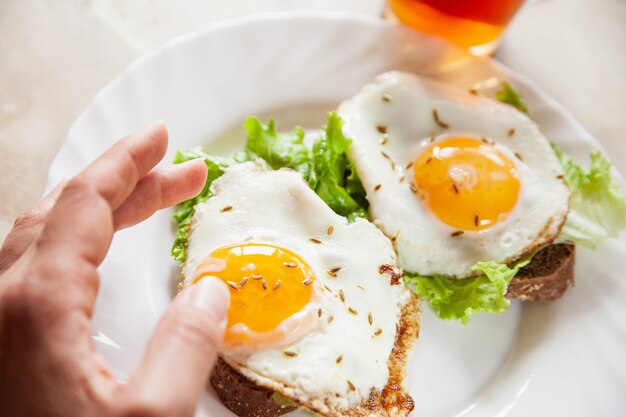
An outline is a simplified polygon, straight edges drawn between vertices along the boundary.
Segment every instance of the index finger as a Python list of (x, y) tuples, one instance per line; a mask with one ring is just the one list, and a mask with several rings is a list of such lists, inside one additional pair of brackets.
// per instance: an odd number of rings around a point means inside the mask
[(94, 187), (98, 194), (107, 201), (113, 211), (120, 206), (131, 193), (138, 181), (146, 175), (164, 156), (167, 148), (168, 134), (166, 127), (162, 122), (156, 122), (120, 140), (100, 156), (82, 172), (78, 176), (81, 180)]
[(49, 214), (47, 223), (37, 243), (38, 250), (42, 251), (42, 257), (49, 256), (55, 257), (60, 256), (64, 259), (75, 257), (88, 261), (95, 267), (100, 263), (109, 247), (114, 230), (113, 225), (113, 212), (132, 192), (138, 181), (150, 171), (164, 156), (167, 146), (168, 137), (166, 127), (159, 121), (119, 141), (99, 157), (81, 173), (69, 181)]

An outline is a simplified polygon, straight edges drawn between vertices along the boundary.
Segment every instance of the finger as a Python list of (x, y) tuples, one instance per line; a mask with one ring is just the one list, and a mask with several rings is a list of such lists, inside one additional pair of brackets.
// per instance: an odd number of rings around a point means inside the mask
[(22, 255), (37, 236), (41, 233), (49, 212), (55, 203), (67, 182), (68, 181), (64, 180), (56, 186), (45, 197), (35, 204), (35, 206), (21, 215), (17, 218), (12, 229), (6, 238), (0, 249), (0, 274), (10, 267)]
[(226, 323), (226, 316), (229, 304), (229, 291), (219, 279), (208, 277), (182, 292), (173, 303), (161, 320), (148, 346), (145, 357), (129, 384), (128, 389), (129, 396), (138, 400), (140, 404), (155, 404), (168, 411), (165, 415), (191, 415), (207, 381), (208, 377), (217, 357), (218, 350), (221, 344)]
[(156, 168), (145, 176), (137, 185), (132, 193), (121, 206), (114, 211), (114, 224), (116, 230), (131, 226), (140, 222), (152, 215), (156, 211), (173, 205), (196, 196), (204, 187), (207, 175), (207, 168), (203, 160), (197, 159), (180, 164), (169, 166), (165, 168)]
[(162, 122), (156, 122), (127, 137), (120, 140), (98, 158), (79, 175), (86, 182), (95, 186), (97, 191), (109, 204), (113, 210), (120, 206), (133, 190), (138, 181), (142, 179), (164, 156), (167, 148), (168, 138), (167, 130)]
[(49, 214), (47, 223), (42, 232), (37, 245), (41, 258), (62, 258), (71, 262), (83, 260), (95, 266), (99, 265), (109, 247), (113, 232), (113, 212), (129, 196), (139, 180), (158, 163), (164, 154), (167, 144), (167, 132), (163, 124), (159, 122), (141, 130), (121, 140), (104, 153), (82, 172), (68, 182)]

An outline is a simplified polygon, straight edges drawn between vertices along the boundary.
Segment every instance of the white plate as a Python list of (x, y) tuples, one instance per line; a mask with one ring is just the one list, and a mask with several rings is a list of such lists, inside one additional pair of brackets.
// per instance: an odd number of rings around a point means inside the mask
[[(492, 61), (476, 59), (440, 41), (420, 35), (380, 20), (345, 14), (301, 13), (265, 15), (214, 25), (201, 32), (178, 38), (131, 65), (125, 72), (103, 89), (72, 126), (66, 141), (50, 168), (48, 187), (77, 172), (118, 138), (156, 119), (163, 119), (169, 127), (171, 140), (168, 161), (176, 149), (202, 144), (214, 152), (227, 153), (240, 147), (244, 136), (240, 125), (246, 115), (276, 116), (280, 128), (289, 129), (296, 123), (315, 128), (323, 125), (324, 113), (355, 92), (377, 74), (394, 68), (432, 76), (465, 87), (494, 77), (511, 79), (521, 89), (536, 120), (548, 137), (581, 162), (599, 145), (563, 108), (526, 79)], [(410, 368), (409, 386), (416, 403), (415, 416), (613, 416), (626, 414), (626, 318), (626, 281), (623, 276), (626, 236), (601, 245), (596, 252), (580, 249), (576, 270), (577, 284), (560, 301), (544, 305), (513, 303), (510, 310), (500, 316), (478, 317), (466, 326), (439, 320), (426, 307), (421, 331)], [(101, 284), (94, 317), (94, 336), (99, 350), (103, 353), (120, 379), (126, 379), (138, 362), (150, 334), (174, 294), (178, 267), (168, 254), (174, 233), (169, 211), (163, 211), (137, 227), (118, 233), (100, 270)], [(210, 393), (203, 397), (197, 416), (225, 416), (230, 414)]]

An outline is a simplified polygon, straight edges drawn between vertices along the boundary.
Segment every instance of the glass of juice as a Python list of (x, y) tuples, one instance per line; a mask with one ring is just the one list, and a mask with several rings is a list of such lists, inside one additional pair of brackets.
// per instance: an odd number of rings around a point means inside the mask
[(390, 9), (394, 16), (403, 23), (420, 31), (444, 38), (476, 55), (486, 55), (491, 53), (495, 50), (499, 38), (508, 23), (525, 0), (388, 0)]

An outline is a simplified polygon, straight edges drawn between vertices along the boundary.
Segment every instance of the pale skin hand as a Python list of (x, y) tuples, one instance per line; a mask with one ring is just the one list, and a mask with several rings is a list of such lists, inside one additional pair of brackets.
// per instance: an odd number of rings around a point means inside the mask
[(157, 123), (119, 141), (82, 172), (59, 187), (16, 221), (0, 250), (0, 415), (4, 417), (64, 416), (159, 417), (192, 416), (216, 357), (224, 333), (224, 321), (229, 302), (229, 292), (219, 280), (211, 278), (202, 281), (177, 296), (153, 333), (143, 360), (127, 384), (120, 384), (112, 377), (104, 360), (96, 351), (92, 340), (91, 318), (99, 284), (99, 278), (96, 269), (105, 257), (114, 232), (142, 221), (158, 210), (194, 196), (202, 189), (206, 178), (206, 167), (201, 160), (164, 168), (153, 168), (163, 158), (167, 145), (167, 132), (163, 124)]

